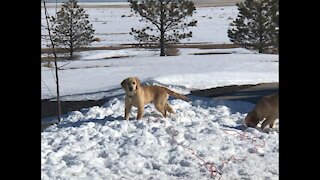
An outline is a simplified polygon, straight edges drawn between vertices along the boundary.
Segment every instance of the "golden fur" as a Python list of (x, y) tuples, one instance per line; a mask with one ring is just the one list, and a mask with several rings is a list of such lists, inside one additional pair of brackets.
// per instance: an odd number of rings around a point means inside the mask
[(122, 87), (125, 91), (125, 114), (124, 116), (126, 120), (129, 120), (129, 114), (132, 107), (133, 106), (138, 108), (138, 110), (137, 119), (141, 119), (143, 115), (144, 107), (147, 103), (154, 103), (155, 107), (158, 111), (162, 113), (163, 117), (167, 117), (167, 112), (174, 113), (172, 109), (167, 102), (170, 94), (176, 98), (181, 99), (186, 101), (190, 100), (185, 96), (174, 92), (166, 88), (158, 86), (141, 86), (140, 80), (136, 77), (130, 77), (125, 79), (120, 83)]
[(257, 103), (253, 110), (248, 113), (245, 119), (245, 123), (248, 127), (252, 127), (255, 128), (259, 122), (266, 118), (266, 120), (262, 123), (261, 127), (262, 131), (268, 124), (272, 129), (275, 123), (275, 120), (279, 118), (279, 93), (277, 93), (272, 95), (262, 97)]

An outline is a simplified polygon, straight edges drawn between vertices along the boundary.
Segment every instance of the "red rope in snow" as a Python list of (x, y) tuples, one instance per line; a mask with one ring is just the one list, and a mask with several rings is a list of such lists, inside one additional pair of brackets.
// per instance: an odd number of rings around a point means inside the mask
[[(255, 137), (251, 138), (242, 131), (240, 132), (234, 130), (230, 130), (224, 129), (223, 131), (227, 134), (237, 136), (242, 140), (251, 139), (253, 144), (254, 144), (255, 141), (256, 143), (256, 139), (260, 139), (262, 142), (262, 144), (255, 144), (254, 147), (255, 151), (253, 152), (257, 152), (259, 147), (260, 148), (261, 148), (265, 146), (265, 141), (263, 140), (259, 137)], [(231, 132), (236, 132), (234, 133), (229, 133)]]
[(174, 142), (178, 145), (186, 149), (190, 150), (192, 155), (193, 155), (201, 161), (202, 161), (203, 165), (202, 163), (201, 166), (204, 166), (207, 171), (211, 174), (211, 178), (217, 176), (219, 173), (220, 177), (219, 179), (221, 178), (221, 174), (218, 170), (216, 166), (215, 167), (214, 163), (206, 161), (202, 158), (197, 155), (195, 151), (195, 150), (180, 143), (177, 143), (176, 139), (175, 141), (175, 136), (178, 136), (179, 134), (179, 132), (177, 130), (176, 131), (172, 125), (170, 128), (172, 130), (173, 134), (171, 135), (172, 139), (172, 142)]
[(236, 158), (232, 155), (228, 160), (223, 162), (221, 166), (221, 169), (223, 169), (224, 165), (231, 161), (232, 159), (236, 161), (239, 160), (243, 161), (248, 157), (246, 156), (243, 158)]
[(258, 144), (254, 145), (255, 152), (257, 152), (259, 147), (260, 148), (261, 148), (265, 146), (265, 141), (261, 139), (259, 137), (256, 137), (252, 138), (252, 143), (253, 143), (256, 141), (254, 140), (258, 138), (264, 143), (262, 145)]
[(221, 174), (222, 173), (218, 172), (217, 168), (214, 164), (214, 163), (206, 161), (197, 155), (194, 149), (191, 148), (183, 145), (184, 144), (177, 143), (177, 145), (179, 145), (186, 149), (189, 149), (190, 150), (192, 155), (193, 155), (203, 162), (204, 163), (200, 165), (203, 166), (204, 166), (207, 171), (210, 172), (211, 176), (211, 178), (217, 176), (219, 174), (221, 178)]
[[(213, 162), (205, 161), (204, 159), (197, 155), (195, 150), (180, 143), (179, 144), (175, 138), (175, 137), (179, 135), (179, 131), (175, 130), (176, 129), (172, 126), (168, 128), (172, 131), (171, 136), (172, 140), (170, 141), (182, 147), (191, 151), (192, 156), (193, 155), (202, 162), (201, 166), (204, 166), (206, 170), (210, 173), (211, 178), (219, 176), (218, 180), (222, 179), (222, 174), (223, 174), (222, 170), (226, 164), (227, 164), (232, 160), (236, 161), (239, 160), (243, 161), (246, 160), (247, 156), (246, 156), (242, 158), (237, 158), (233, 155), (221, 164), (220, 170), (218, 170), (217, 166), (215, 166)], [(253, 144), (255, 141), (256, 143), (256, 139), (260, 139), (262, 142), (262, 144), (256, 144), (254, 145), (255, 153), (259, 150), (257, 149), (265, 146), (265, 141), (263, 140), (259, 137), (255, 137), (251, 138), (242, 131), (240, 132), (234, 130), (230, 130), (224, 129), (223, 131), (227, 134), (237, 136), (242, 140), (251, 139)], [(164, 128), (166, 127), (166, 122), (160, 118), (155, 119), (157, 120), (151, 122), (159, 122), (163, 121), (165, 125)], [(150, 122), (150, 118), (148, 118), (148, 122)]]
[[(246, 160), (247, 156), (246, 156), (242, 158), (237, 158), (233, 155), (221, 164), (220, 168), (219, 169), (221, 170), (218, 170), (217, 166), (215, 166), (213, 162), (206, 161), (202, 158), (197, 155), (195, 151), (195, 150), (180, 143), (177, 143), (177, 142), (174, 137), (178, 135), (180, 133), (176, 130), (175, 130), (173, 126), (169, 128), (175, 133), (172, 136), (173, 141), (176, 142), (177, 145), (179, 145), (184, 148), (190, 150), (192, 155), (193, 155), (201, 161), (202, 161), (201, 167), (202, 166), (204, 166), (206, 170), (210, 173), (211, 177), (210, 175), (211, 178), (219, 176), (218, 180), (219, 180), (222, 178), (222, 174), (223, 174), (222, 170), (226, 164), (227, 164), (232, 160), (236, 161), (240, 160), (242, 161)], [(228, 130), (224, 129), (223, 131), (227, 134), (237, 136), (242, 140), (250, 139), (250, 136), (246, 135), (244, 131), (239, 132), (234, 130)], [(259, 137), (253, 137), (252, 139), (251, 137), (252, 143), (256, 142), (256, 139), (260, 139), (262, 142), (262, 144), (255, 144), (254, 147), (255, 151), (253, 152), (257, 152), (259, 147), (260, 148), (261, 148), (265, 146), (265, 141), (263, 140)], [(236, 133), (231, 133), (231, 132), (235, 132)]]

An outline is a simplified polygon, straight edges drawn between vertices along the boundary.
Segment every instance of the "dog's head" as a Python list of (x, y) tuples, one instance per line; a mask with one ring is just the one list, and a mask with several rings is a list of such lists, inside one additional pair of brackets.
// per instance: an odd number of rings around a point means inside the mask
[(131, 77), (124, 79), (121, 83), (122, 88), (123, 88), (129, 96), (134, 96), (132, 95), (136, 94), (137, 90), (139, 90), (140, 86), (140, 80), (136, 77)]
[(250, 112), (249, 112), (245, 118), (245, 122), (246, 126), (250, 127), (255, 128), (259, 122), (258, 117), (257, 119), (255, 115), (252, 111)]

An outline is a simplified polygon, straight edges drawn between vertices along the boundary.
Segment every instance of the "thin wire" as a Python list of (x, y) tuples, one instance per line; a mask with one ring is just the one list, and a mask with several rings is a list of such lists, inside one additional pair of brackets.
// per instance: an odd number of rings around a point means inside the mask
[(54, 68), (52, 67), (50, 67), (54, 81), (57, 82), (56, 78), (55, 77)]
[(41, 80), (47, 88), (51, 95), (54, 97), (53, 93), (51, 92), (49, 88), (43, 80)]

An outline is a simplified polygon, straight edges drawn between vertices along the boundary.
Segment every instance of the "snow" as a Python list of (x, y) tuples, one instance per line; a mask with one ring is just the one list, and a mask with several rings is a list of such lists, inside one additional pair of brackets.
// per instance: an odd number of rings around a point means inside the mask
[[(254, 54), (255, 53), (244, 54), (242, 49), (238, 55), (237, 50), (228, 50), (233, 54), (199, 55), (191, 55), (197, 50), (191, 49), (181, 49), (181, 56), (176, 56), (158, 57), (158, 51), (154, 51), (127, 49), (116, 51), (112, 50), (84, 52), (84, 55), (82, 59), (69, 62), (59, 62), (57, 66), (61, 66), (59, 73), (60, 87), (60, 93), (63, 100), (99, 99), (110, 96), (110, 93), (114, 94), (121, 91), (120, 82), (127, 77), (132, 76), (137, 76), (144, 84), (157, 84), (169, 87), (178, 92), (185, 94), (190, 93), (190, 90), (205, 89), (215, 87), (231, 85), (254, 84), (269, 82), (278, 82), (278, 55)], [(42, 67), (42, 99), (47, 99), (54, 98), (55, 84), (52, 68)], [(124, 56), (124, 58), (110, 58), (110, 57)]]
[[(279, 124), (277, 120), (275, 129), (262, 131), (259, 124), (257, 128), (248, 128), (243, 125), (243, 121), (248, 112), (253, 108), (254, 104), (242, 101), (218, 100), (188, 95), (192, 90), (231, 85), (254, 84), (272, 82), (278, 82), (279, 74), (278, 55), (257, 54), (241, 48), (225, 49), (208, 49), (186, 48), (180, 49), (180, 56), (159, 57), (159, 50), (133, 49), (84, 51), (80, 53), (78, 59), (71, 61), (59, 61), (59, 67), (60, 92), (63, 100), (79, 100), (108, 98), (105, 104), (66, 113), (59, 124), (51, 126), (41, 132), (41, 180), (62, 179), (165, 179), (209, 179), (213, 175), (212, 179), (279, 179)], [(168, 101), (176, 113), (164, 118), (157, 112), (152, 104), (146, 105), (143, 120), (136, 120), (137, 108), (132, 109), (130, 121), (124, 120), (124, 92), (120, 86), (121, 81), (130, 76), (136, 76), (140, 78), (143, 84), (156, 84), (165, 86), (175, 91), (186, 95), (191, 98), (193, 102), (187, 102), (172, 98)], [(197, 8), (197, 14), (194, 18), (200, 18), (193, 42), (208, 42), (219, 43), (228, 41), (225, 29), (230, 20), (226, 17), (235, 17), (235, 6), (214, 8)], [(123, 18), (121, 23), (117, 22), (124, 13), (131, 13), (127, 8), (97, 8), (88, 9), (91, 18), (97, 18), (94, 26), (102, 28), (97, 32), (119, 32), (113, 40), (109, 39), (93, 46), (103, 46), (110, 43), (131, 43), (131, 37), (120, 33), (129, 31), (125, 29), (131, 27), (135, 22), (129, 18)], [(45, 67), (45, 63), (41, 63), (42, 88), (41, 99), (54, 99), (55, 87), (53, 69)], [(103, 27), (99, 20), (109, 21)], [(216, 175), (207, 170), (217, 169)], [(208, 55), (195, 55), (195, 53), (205, 53)], [(210, 15), (212, 19), (206, 18)]]
[[(245, 112), (253, 107), (251, 103), (241, 102), (228, 102), (228, 106), (218, 102), (198, 99), (191, 104), (180, 100), (169, 100), (176, 113), (168, 118), (163, 118), (154, 109), (153, 105), (146, 105), (145, 114), (142, 120), (132, 120), (128, 122), (123, 120), (124, 104), (123, 99), (116, 98), (111, 100), (101, 107), (96, 106), (83, 111), (73, 111), (59, 125), (55, 125), (42, 132), (41, 149), (42, 165), (41, 163), (42, 179), (209, 179), (210, 173), (202, 166), (203, 162), (193, 154), (189, 148), (195, 151), (198, 156), (204, 160), (215, 164), (221, 174), (222, 179), (278, 179), (279, 172), (278, 167), (279, 147), (277, 130), (268, 134), (252, 128), (245, 129), (242, 123), (245, 116)], [(240, 133), (242, 129), (251, 138), (257, 137), (258, 143), (252, 143), (250, 139), (241, 140), (236, 136), (227, 133)], [(222, 163), (233, 157), (237, 159), (245, 158), (245, 160), (232, 160), (222, 167)], [(258, 149), (257, 153), (254, 149), (255, 145), (261, 145), (264, 140), (266, 146)], [(137, 114), (138, 110), (134, 109), (133, 116)], [(244, 111), (238, 111), (241, 106)]]
[[(87, 8), (84, 6), (83, 8), (89, 16), (89, 20), (95, 30), (95, 35), (93, 36), (100, 38), (101, 41), (92, 43), (92, 46), (103, 46), (133, 43), (137, 43), (137, 42), (130, 33), (132, 27), (139, 29), (139, 27), (144, 27), (146, 23), (138, 21), (140, 20), (139, 15), (135, 14), (128, 8)], [(189, 18), (198, 20), (196, 27), (188, 28), (193, 32), (193, 37), (187, 40), (187, 39), (180, 41), (183, 43), (231, 43), (227, 35), (227, 31), (231, 22), (237, 17), (238, 9), (234, 6), (227, 6), (225, 7), (198, 7), (195, 14)], [(48, 8), (48, 11), (51, 16), (55, 14), (55, 5), (51, 8)], [(42, 25), (46, 24), (45, 19), (44, 10), (42, 7)], [(47, 41), (42, 41), (42, 47), (46, 47), (49, 42)], [(43, 28), (41, 32), (44, 35), (48, 34), (47, 30)], [(94, 5), (96, 3), (90, 3), (90, 5)]]

